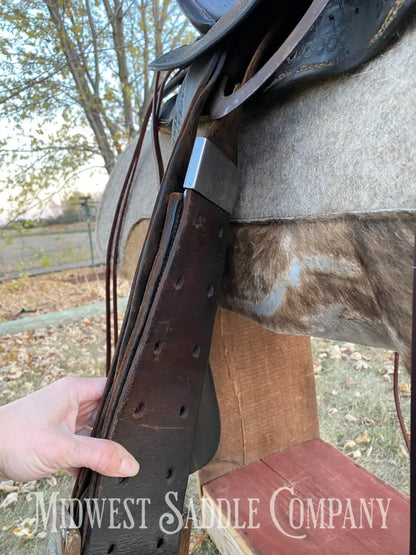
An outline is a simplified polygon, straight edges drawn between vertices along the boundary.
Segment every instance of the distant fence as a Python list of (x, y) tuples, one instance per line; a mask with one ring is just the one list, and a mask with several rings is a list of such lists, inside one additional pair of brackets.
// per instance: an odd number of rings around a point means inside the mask
[(20, 233), (3, 230), (0, 236), (0, 278), (21, 273), (35, 273), (52, 268), (91, 262), (102, 262), (102, 256), (98, 251), (94, 233), (91, 234), (91, 242), (86, 226), (64, 226), (68, 228), (51, 231), (47, 229), (31, 230)]

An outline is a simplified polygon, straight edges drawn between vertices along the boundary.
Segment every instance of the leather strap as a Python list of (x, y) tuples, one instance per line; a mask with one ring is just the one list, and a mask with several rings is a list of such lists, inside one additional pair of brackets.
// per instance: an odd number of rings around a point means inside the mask
[[(104, 477), (83, 469), (73, 493), (84, 502), (84, 522), (82, 534), (83, 553), (129, 553), (137, 551), (145, 553), (177, 553), (181, 522), (172, 522), (173, 528), (163, 533), (163, 516), (168, 509), (166, 495), (170, 492), (170, 500), (177, 508), (172, 517), (166, 516), (167, 522), (181, 513), (189, 473), (195, 470), (195, 464), (207, 462), (214, 454), (219, 437), (218, 418), (206, 418), (206, 411), (215, 411), (217, 405), (202, 400), (214, 396), (208, 361), (212, 329), (223, 276), (229, 214), (210, 199), (210, 191), (204, 191), (205, 197), (195, 190), (182, 190), (200, 110), (222, 64), (220, 54), (216, 55), (200, 63), (197, 92), (186, 119), (164, 179), (135, 278), (130, 299), (109, 377), (105, 401), (93, 431), (94, 436), (112, 439), (123, 444), (142, 464), (138, 477), (125, 480)], [(142, 505), (120, 507), (117, 516), (108, 504), (108, 499), (124, 499), (127, 495), (129, 499), (151, 499), (146, 511), (147, 529), (125, 530), (124, 523), (139, 522), (142, 514)], [(102, 514), (100, 529), (92, 527), (88, 514), (88, 500), (94, 498)], [(195, 437), (203, 428), (208, 436), (209, 449), (195, 446)], [(205, 418), (200, 418), (200, 406), (205, 410)], [(207, 422), (213, 422), (213, 430), (207, 429)]]
[[(103, 519), (100, 530), (85, 526), (82, 548), (89, 554), (116, 553), (156, 553), (163, 548), (163, 553), (176, 553), (182, 524), (177, 517), (181, 513), (192, 457), (195, 429), (197, 423), (203, 384), (207, 370), (211, 336), (223, 274), (229, 215), (196, 192), (190, 190), (185, 192), (182, 199), (177, 192), (171, 195), (162, 242), (153, 267), (157, 276), (152, 275), (145, 297), (155, 295), (152, 301), (148, 300), (150, 308), (137, 350), (133, 354), (132, 364), (125, 379), (107, 437), (120, 442), (140, 461), (141, 467), (138, 477), (122, 480), (100, 476), (96, 476), (94, 496), (102, 503)], [(123, 530), (123, 524), (131, 521), (127, 511), (121, 506), (115, 524), (121, 529), (112, 529), (111, 511), (105, 501), (109, 498), (124, 498), (127, 490), (129, 499), (147, 498), (151, 500), (146, 509), (146, 529)], [(137, 527), (141, 521), (142, 506), (133, 504), (128, 508)], [(169, 500), (177, 510), (169, 509)]]
[(416, 552), (416, 236), (415, 238), (415, 250), (413, 272), (413, 290), (412, 313), (412, 330), (411, 373), (411, 431), (410, 444), (411, 448), (410, 453), (410, 547), (409, 554), (414, 555)]
[[(127, 307), (115, 353), (113, 357), (106, 387), (104, 393), (104, 402), (91, 435), (97, 437), (105, 437), (113, 415), (126, 367), (130, 362), (129, 358), (132, 351), (129, 347), (129, 341), (137, 342), (141, 324), (138, 320), (144, 294), (147, 283), (158, 248), (166, 214), (166, 209), (170, 194), (175, 191), (181, 191), (196, 132), (200, 112), (222, 66), (223, 61), (220, 52), (206, 59), (200, 61), (199, 72), (195, 76), (199, 83), (194, 100), (191, 104), (183, 124), (183, 129), (177, 141), (156, 202), (151, 223), (139, 261), (133, 281)], [(94, 478), (94, 473), (87, 469), (82, 469), (74, 487), (73, 496), (77, 498), (91, 497), (95, 489)]]

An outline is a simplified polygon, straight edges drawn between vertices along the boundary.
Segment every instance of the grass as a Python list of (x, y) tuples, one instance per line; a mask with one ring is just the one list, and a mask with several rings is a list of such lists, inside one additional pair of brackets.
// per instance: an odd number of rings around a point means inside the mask
[[(323, 354), (328, 355), (335, 344), (328, 341), (313, 340), (314, 360), (318, 360), (322, 368), (316, 377), (321, 436), (325, 440), (352, 457), (360, 464), (407, 495), (409, 491), (409, 459), (398, 422), (393, 398), (393, 369), (392, 352), (360, 346), (353, 352), (341, 358), (328, 356), (319, 358)], [(410, 415), (409, 377), (403, 368), (400, 374), (400, 382), (404, 391), (401, 395), (401, 404), (406, 423), (409, 427)], [(350, 356), (355, 352), (365, 358), (356, 360)], [(354, 418), (346, 418), (347, 414)], [(363, 368), (367, 363), (369, 368)]]
[[(406, 453), (395, 413), (392, 388), (392, 354), (387, 351), (330, 342), (322, 340), (312, 340), (316, 372), (316, 380), (322, 438), (353, 458), (372, 472), (404, 492), (408, 492), (409, 459)], [(20, 397), (64, 375), (73, 374), (84, 376), (102, 375), (104, 368), (104, 318), (99, 318), (46, 330), (38, 330), (0, 338), (0, 404), (4, 404)], [(16, 528), (25, 518), (34, 518), (36, 505), (33, 499), (28, 499), (25, 493), (18, 493), (18, 501), (0, 510), (0, 554), (19, 555), (44, 553), (45, 543), (41, 526), (30, 540), (15, 536)], [(66, 473), (60, 473), (51, 479), (40, 480), (31, 486), (37, 492), (44, 492), (46, 501), (55, 491), (62, 497), (69, 497), (73, 481)], [(193, 552), (202, 555), (212, 555), (217, 552), (212, 543), (199, 533), (192, 536)], [(409, 397), (403, 394), (402, 402), (407, 422), (409, 417)], [(401, 379), (406, 390), (407, 375), (402, 371)], [(0, 504), (6, 497), (5, 493), (0, 493)]]

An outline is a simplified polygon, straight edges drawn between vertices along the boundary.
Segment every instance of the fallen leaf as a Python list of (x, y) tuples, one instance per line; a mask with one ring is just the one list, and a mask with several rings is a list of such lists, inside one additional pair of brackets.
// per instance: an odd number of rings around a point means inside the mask
[(367, 444), (371, 443), (371, 439), (366, 430), (364, 433), (355, 438), (356, 443), (361, 444)]
[(345, 381), (347, 387), (355, 387), (356, 385), (356, 383), (353, 378), (349, 377), (347, 377), (346, 382)]
[(36, 531), (36, 518), (27, 518), (20, 522), (15, 524), (13, 530), (13, 534), (18, 537), (26, 539), (32, 539), (36, 537), (35, 533)]
[(363, 420), (363, 423), (366, 425), (370, 426), (374, 426), (375, 424), (374, 420), (368, 419), (366, 416)]
[(369, 364), (363, 360), (358, 360), (354, 365), (354, 369), (358, 370), (362, 370), (367, 369), (369, 368)]
[(402, 445), (401, 445), (397, 453), (399, 457), (402, 457), (409, 458), (409, 454), (406, 447)]
[(356, 351), (356, 345), (352, 343), (346, 342), (342, 344), (342, 348), (344, 351), (348, 351), (352, 352)]
[(322, 369), (322, 367), (320, 363), (316, 361), (314, 361), (313, 364), (314, 368), (314, 372), (315, 374), (319, 373)]
[(14, 486), (14, 481), (10, 480), (6, 480), (8, 481), (4, 481), (0, 482), (0, 493), (8, 493), (12, 492), (16, 490), (16, 486)]
[(49, 486), (54, 487), (57, 485), (57, 478), (56, 480), (55, 476), (50, 476), (46, 478), (46, 482), (47, 482)]
[(399, 389), (400, 393), (404, 396), (410, 396), (411, 392), (411, 384), (407, 382), (407, 383), (400, 385)]
[(20, 485), (18, 487), (17, 491), (20, 493), (27, 493), (32, 491), (35, 490), (38, 484), (39, 483), (35, 480), (33, 481), (27, 482)]
[(346, 414), (344, 418), (347, 423), (357, 422), (357, 418), (350, 414)]
[(356, 447), (356, 442), (354, 440), (350, 440), (346, 442), (344, 446), (344, 450), (347, 449), (352, 449)]
[(327, 351), (329, 357), (333, 359), (341, 359), (341, 350), (339, 346), (338, 345), (334, 345), (330, 347), (329, 347)]

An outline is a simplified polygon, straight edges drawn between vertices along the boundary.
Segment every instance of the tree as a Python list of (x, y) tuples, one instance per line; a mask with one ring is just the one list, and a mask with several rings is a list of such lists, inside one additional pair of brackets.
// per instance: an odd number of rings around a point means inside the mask
[(0, 162), (3, 170), (0, 174), (0, 191), (10, 190), (9, 201), (14, 202), (18, 211), (27, 206), (42, 193), (63, 188), (77, 173), (80, 168), (93, 163), (103, 166), (108, 174), (112, 169), (119, 154), (137, 131), (154, 88), (154, 77), (149, 74), (148, 65), (153, 58), (185, 41), (192, 39), (192, 31), (173, 0), (31, 0), (11, 0), (0, 8), (0, 78), (0, 114), (4, 131), (0, 141)]

